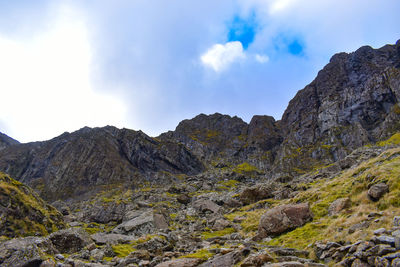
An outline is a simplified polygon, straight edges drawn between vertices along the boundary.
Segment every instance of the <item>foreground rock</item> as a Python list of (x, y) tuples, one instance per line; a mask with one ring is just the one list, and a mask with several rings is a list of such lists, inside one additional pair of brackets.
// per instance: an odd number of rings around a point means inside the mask
[(376, 201), (377, 201), (385, 194), (389, 192), (389, 186), (384, 183), (380, 183), (373, 185), (368, 191), (368, 196), (371, 200)]
[(63, 230), (54, 233), (49, 236), (49, 238), (56, 248), (60, 253), (72, 253), (77, 252), (81, 250), (92, 242), (91, 238), (87, 232), (80, 228), (71, 228)]
[(297, 204), (285, 205), (279, 206), (269, 210), (261, 217), (258, 229), (258, 233), (257, 238), (264, 238), (268, 236), (274, 236), (296, 228), (303, 225), (308, 222), (311, 221), (313, 216), (309, 207), (309, 203), (303, 203), (301, 204)]
[(117, 226), (113, 231), (114, 233), (119, 234), (127, 234), (139, 236), (146, 234), (152, 233), (157, 229), (164, 229), (168, 228), (168, 223), (164, 215), (158, 213), (154, 213), (153, 210), (148, 210), (144, 212), (142, 211), (138, 211), (132, 215), (133, 218)]
[(192, 258), (185, 258), (183, 259), (177, 259), (164, 262), (163, 262), (159, 264), (155, 266), (157, 267), (191, 267), (198, 266), (201, 262), (201, 260), (200, 259)]
[(35, 237), (29, 237), (25, 238), (19, 238), (4, 242), (0, 244), (0, 266), (4, 267), (27, 266), (40, 266), (41, 263), (47, 259), (44, 254), (54, 254), (56, 250), (53, 245), (48, 239)]

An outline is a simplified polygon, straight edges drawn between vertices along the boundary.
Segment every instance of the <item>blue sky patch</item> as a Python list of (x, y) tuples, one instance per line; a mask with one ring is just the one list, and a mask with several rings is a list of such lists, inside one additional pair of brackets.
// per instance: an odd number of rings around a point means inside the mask
[(233, 19), (228, 26), (229, 30), (228, 35), (228, 42), (236, 41), (240, 41), (242, 44), (244, 49), (247, 49), (249, 45), (253, 42), (256, 34), (257, 28), (257, 24), (255, 20), (255, 15), (253, 12), (253, 14), (248, 17), (250, 18), (245, 19), (240, 17), (236, 15)]
[(299, 40), (295, 39), (290, 43), (289, 42), (288, 49), (289, 53), (293, 54), (294, 55), (301, 55), (303, 52), (303, 46)]

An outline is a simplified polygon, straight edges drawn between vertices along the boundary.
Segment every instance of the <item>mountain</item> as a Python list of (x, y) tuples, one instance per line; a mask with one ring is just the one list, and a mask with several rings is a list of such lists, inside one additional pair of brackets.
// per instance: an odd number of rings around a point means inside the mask
[(253, 170), (253, 176), (274, 178), (287, 181), (319, 167), (342, 159), (357, 148), (387, 138), (400, 129), (400, 41), (393, 45), (387, 45), (378, 49), (365, 46), (352, 53), (340, 53), (333, 56), (330, 61), (318, 74), (314, 81), (298, 92), (290, 102), (280, 122), (269, 116), (254, 116), (249, 124), (239, 118), (217, 113), (210, 115), (201, 114), (192, 119), (180, 122), (176, 129), (153, 139), (142, 132), (108, 126), (103, 128), (85, 128), (73, 133), (66, 133), (49, 141), (23, 144), (18, 144), (10, 138), (2, 137), (3, 148), (0, 152), (0, 169), (33, 187), (47, 199), (65, 199), (96, 190), (102, 186), (121, 183), (133, 186), (144, 181), (164, 183), (178, 179), (180, 175), (190, 175), (203, 173), (208, 177), (219, 175), (226, 176), (235, 173), (244, 177), (242, 169)]
[(132, 186), (136, 183), (141, 183), (148, 179), (156, 179), (156, 173), (165, 180), (170, 176), (182, 174), (197, 174), (204, 169), (203, 164), (187, 149), (182, 144), (166, 141), (162, 142), (148, 136), (142, 132), (108, 126), (103, 128), (83, 128), (73, 133), (65, 133), (60, 136), (48, 141), (23, 144), (6, 148), (0, 151), (0, 168), (9, 174), (39, 191), (43, 197), (49, 200), (64, 199), (81, 195), (87, 192), (93, 191), (102, 186), (113, 184), (128, 184)]
[(0, 133), (0, 150), (1, 150), (12, 145), (16, 145), (20, 143), (19, 142), (8, 136), (2, 133)]
[[(0, 266), (154, 266), (158, 267), (181, 266), (400, 266), (400, 50), (400, 40), (394, 45), (388, 45), (378, 49), (363, 47), (352, 53), (336, 54), (311, 83), (297, 93), (278, 122), (270, 116), (254, 116), (249, 124), (239, 118), (217, 113), (210, 115), (201, 114), (191, 119), (180, 122), (176, 129), (152, 138), (142, 132), (108, 126), (101, 128), (84, 128), (72, 133), (65, 133), (48, 141), (19, 144), (5, 137), (0, 152), (0, 169), (16, 177), (19, 182), (0, 172), (0, 230), (0, 258)], [(62, 212), (63, 216), (42, 200), (28, 187), (20, 182), (26, 183)], [(21, 238), (13, 238), (26, 235), (40, 235)], [(65, 225), (70, 228), (56, 231)]]

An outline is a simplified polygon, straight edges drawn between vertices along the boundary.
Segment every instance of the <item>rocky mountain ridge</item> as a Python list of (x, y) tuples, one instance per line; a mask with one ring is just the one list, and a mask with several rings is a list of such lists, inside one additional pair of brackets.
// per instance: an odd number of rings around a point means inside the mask
[[(363, 47), (353, 53), (336, 54), (312, 83), (299, 92), (290, 103), (280, 122), (269, 116), (254, 116), (249, 124), (239, 118), (217, 113), (210, 115), (201, 114), (190, 120), (184, 120), (173, 130), (153, 139), (142, 132), (108, 126), (101, 128), (83, 128), (73, 133), (65, 133), (49, 141), (20, 144), (4, 135), (0, 135), (0, 169), (18, 180), (0, 173), (0, 221), (1, 227), (0, 248), (0, 266), (58, 266), (62, 267), (155, 266), (243, 266), (400, 266), (400, 108), (399, 104), (400, 82), (400, 40), (394, 45), (388, 45), (378, 49)], [(21, 181), (26, 183), (54, 206), (48, 205)]]
[(239, 118), (217, 113), (210, 115), (201, 114), (192, 119), (182, 121), (175, 130), (162, 134), (156, 138), (151, 138), (142, 132), (108, 126), (103, 128), (84, 128), (71, 134), (67, 133), (48, 141), (17, 145), (12, 139), (1, 136), (2, 144), (0, 152), (0, 170), (5, 172), (40, 191), (42, 196), (50, 200), (79, 196), (86, 192), (94, 191), (102, 186), (123, 183), (133, 186), (145, 181), (167, 183), (187, 175), (203, 173), (207, 176), (220, 175), (230, 175), (238, 169), (245, 167), (258, 175), (288, 181), (318, 167), (335, 162), (343, 158), (356, 148), (385, 139), (400, 129), (400, 40), (394, 45), (387, 45), (378, 49), (365, 46), (350, 54), (342, 53), (333, 56), (329, 63), (318, 74), (314, 81), (298, 92), (290, 102), (280, 122), (269, 116), (254, 116), (249, 124)]

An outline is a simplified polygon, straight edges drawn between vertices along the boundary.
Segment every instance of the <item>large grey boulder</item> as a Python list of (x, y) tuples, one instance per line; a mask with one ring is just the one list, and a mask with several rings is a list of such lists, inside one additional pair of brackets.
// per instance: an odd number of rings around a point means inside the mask
[(49, 240), (44, 238), (32, 237), (27, 237), (25, 238), (19, 238), (0, 243), (0, 266), (4, 267), (27, 266), (38, 266), (47, 259), (44, 255), (44, 253), (48, 254), (52, 254), (56, 252), (55, 248)]
[(153, 232), (157, 229), (164, 229), (168, 228), (168, 222), (164, 216), (164, 215), (158, 213), (154, 213), (152, 209), (141, 213), (136, 213), (134, 218), (122, 223), (113, 229), (113, 233), (120, 234), (128, 234), (133, 235), (140, 236), (144, 234), (148, 234)]
[(303, 225), (308, 222), (311, 221), (313, 216), (308, 203), (302, 203), (300, 204), (296, 204), (282, 205), (269, 210), (261, 217), (258, 229), (258, 233), (257, 238), (264, 238), (268, 236), (274, 236), (296, 228)]
[(86, 246), (92, 243), (90, 236), (84, 229), (80, 228), (71, 228), (55, 232), (50, 235), (49, 238), (53, 244), (60, 253), (68, 253), (68, 254), (77, 252), (81, 250)]

